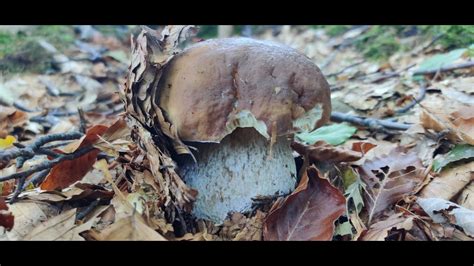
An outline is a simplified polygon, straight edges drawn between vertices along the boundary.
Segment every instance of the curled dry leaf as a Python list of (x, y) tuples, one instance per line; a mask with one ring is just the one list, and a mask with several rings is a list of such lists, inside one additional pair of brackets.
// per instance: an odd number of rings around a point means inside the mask
[(451, 140), (457, 142), (464, 142), (474, 146), (474, 106), (463, 106), (456, 111), (449, 114), (444, 113), (442, 108), (435, 110), (431, 108), (424, 108), (421, 114), (420, 119), (423, 126), (427, 129), (432, 129), (438, 132), (448, 130), (447, 137)]
[(9, 208), (6, 203), (4, 198), (2, 197), (0, 197), (0, 226), (4, 227), (6, 229), (5, 230), (9, 231), (13, 228), (14, 224), (14, 218), (13, 214), (9, 211), (8, 212)]
[(365, 154), (370, 150), (373, 148), (374, 148), (378, 145), (368, 142), (356, 142), (352, 143), (352, 150), (356, 152), (361, 152), (359, 153)]
[(146, 225), (143, 221), (139, 216), (135, 214), (121, 219), (117, 221), (110, 226), (106, 228), (99, 233), (92, 234), (96, 240), (136, 240), (161, 241), (165, 241), (166, 239), (158, 233)]
[(179, 207), (190, 211), (198, 192), (190, 188), (185, 184), (175, 170), (175, 162), (169, 157), (172, 153), (193, 155), (188, 147), (180, 140), (175, 126), (166, 119), (156, 100), (159, 93), (156, 85), (160, 81), (163, 69), (170, 60), (180, 51), (179, 44), (196, 29), (191, 26), (167, 26), (160, 35), (155, 31), (144, 27), (142, 31), (132, 44), (132, 60), (124, 90), (121, 96), (125, 104), (127, 115), (126, 122), (132, 130), (132, 135), (135, 141), (146, 155), (150, 162), (150, 169), (156, 181), (161, 189), (160, 194), (166, 198), (165, 206), (170, 206), (171, 202), (176, 202)]
[[(94, 149), (89, 152), (73, 160), (66, 160), (54, 166), (40, 187), (42, 190), (50, 190), (63, 189), (77, 181), (81, 180), (92, 168), (100, 151), (99, 149)], [(102, 125), (96, 125), (88, 130), (85, 136), (80, 140), (80, 144), (75, 150), (93, 145), (107, 129), (107, 127)]]
[(342, 193), (336, 188), (330, 184), (328, 180), (320, 177), (317, 169), (313, 166), (308, 168), (295, 191), (283, 200), (276, 202), (272, 207), (264, 223), (264, 240), (331, 240), (334, 232), (334, 222), (346, 211), (346, 201)]
[(425, 198), (429, 198), (433, 197), (440, 198), (446, 200), (451, 200), (456, 195), (474, 179), (474, 161), (466, 164), (457, 166), (447, 169), (445, 169), (437, 176), (427, 185), (420, 192), (419, 196)]
[(467, 235), (474, 237), (474, 210), (467, 209), (452, 202), (437, 198), (418, 198), (417, 202), (423, 209), (433, 220), (436, 223), (447, 223), (454, 224), (462, 228)]
[(83, 240), (85, 239), (78, 234), (89, 230), (94, 222), (94, 219), (89, 220), (87, 223), (75, 225), (76, 215), (77, 209), (71, 209), (42, 223), (38, 225), (24, 237), (24, 240), (77, 240)]
[(457, 203), (462, 206), (469, 209), (474, 210), (474, 182), (471, 182), (471, 183), (467, 185), (461, 193), (457, 200)]
[(223, 227), (219, 235), (221, 237), (225, 240), (244, 241), (257, 241), (262, 240), (263, 222), (265, 215), (264, 213), (258, 210), (255, 215), (249, 218), (246, 217), (242, 214), (237, 212), (232, 214), (229, 218), (224, 221)]
[(409, 231), (413, 228), (414, 224), (414, 216), (410, 216), (406, 217), (403, 213), (397, 213), (390, 216), (386, 219), (375, 223), (370, 226), (368, 230), (361, 235), (360, 240), (369, 241), (384, 241), (388, 237), (390, 232), (394, 230), (402, 230)]
[(15, 108), (8, 107), (2, 106), (0, 104), (0, 138), (4, 138), (11, 132), (14, 127), (19, 126), (25, 123), (28, 119), (28, 114), (22, 111), (20, 111)]
[(401, 148), (395, 148), (389, 154), (372, 159), (367, 161), (358, 168), (360, 175), (366, 186), (367, 193), (364, 194), (369, 217), (369, 225), (374, 217), (375, 217), (391, 205), (402, 199), (405, 196), (413, 192), (418, 185), (423, 181), (425, 177), (424, 173), (425, 169), (421, 163), (420, 159), (413, 152), (407, 153), (403, 152)]
[(291, 145), (292, 148), (300, 154), (307, 157), (309, 159), (309, 163), (320, 161), (331, 163), (349, 162), (359, 160), (362, 156), (362, 154), (358, 152), (337, 147), (331, 145), (324, 141), (318, 141), (312, 145), (305, 145), (294, 141)]

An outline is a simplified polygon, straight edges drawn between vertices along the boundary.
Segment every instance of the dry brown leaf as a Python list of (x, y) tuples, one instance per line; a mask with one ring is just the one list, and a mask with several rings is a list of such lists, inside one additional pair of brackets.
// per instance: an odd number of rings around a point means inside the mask
[(58, 214), (58, 209), (47, 203), (41, 202), (36, 202), (27, 200), (23, 200), (10, 205), (10, 210), (15, 217), (15, 224), (12, 230), (4, 235), (0, 235), (0, 239), (9, 240), (21, 240), (34, 228), (39, 224), (49, 218)]
[(284, 200), (275, 203), (269, 213), (264, 224), (264, 240), (331, 240), (334, 232), (334, 222), (346, 211), (346, 201), (343, 195), (338, 189), (331, 185), (327, 179), (321, 178), (318, 170), (313, 166), (308, 168), (295, 191)]
[(359, 166), (359, 172), (362, 179), (367, 186), (367, 193), (364, 194), (369, 217), (369, 225), (372, 219), (395, 203), (400, 200), (405, 196), (410, 194), (425, 178), (424, 173), (425, 169), (421, 163), (420, 159), (413, 152), (407, 153), (403, 152), (401, 148), (397, 148), (392, 150), (389, 154), (366, 161), (363, 165)]
[(93, 219), (84, 224), (76, 225), (75, 223), (76, 213), (77, 209), (71, 209), (42, 223), (37, 226), (22, 239), (27, 240), (83, 240), (85, 239), (78, 234), (84, 232), (90, 229), (94, 221)]
[(14, 217), (6, 203), (4, 198), (2, 197), (0, 197), (0, 226), (4, 228), (5, 230), (9, 231), (13, 228), (14, 224)]
[(402, 229), (406, 231), (410, 231), (414, 225), (414, 216), (407, 217), (401, 213), (397, 213), (392, 215), (386, 219), (372, 224), (366, 232), (362, 234), (360, 240), (371, 241), (383, 241), (389, 236), (389, 232), (393, 230), (398, 230)]
[(7, 107), (0, 105), (0, 138), (4, 138), (12, 131), (14, 127), (19, 126), (25, 123), (28, 119), (28, 114), (22, 111), (20, 111), (15, 108)]
[(225, 220), (221, 231), (218, 235), (225, 240), (244, 241), (257, 241), (262, 240), (263, 221), (265, 217), (265, 213), (257, 210), (256, 214), (249, 218), (246, 217), (242, 214), (237, 212), (232, 214), (229, 218)]
[(125, 217), (117, 221), (110, 226), (106, 228), (99, 233), (95, 234), (94, 238), (97, 240), (136, 240), (161, 241), (165, 241), (166, 239), (158, 233), (146, 225), (138, 215), (134, 215)]
[[(97, 149), (93, 149), (93, 150), (73, 160), (66, 160), (54, 166), (40, 187), (44, 190), (50, 190), (63, 189), (77, 181), (81, 180), (92, 168), (100, 151)], [(85, 136), (81, 139), (77, 148), (78, 149), (93, 145), (107, 129), (107, 127), (102, 125), (96, 125), (88, 130)]]
[(352, 150), (360, 153), (365, 154), (370, 150), (373, 148), (374, 148), (378, 145), (367, 142), (353, 142), (352, 145)]
[(309, 163), (322, 162), (335, 163), (346, 162), (350, 162), (358, 160), (362, 157), (362, 153), (333, 146), (324, 141), (318, 141), (312, 145), (305, 145), (294, 141), (291, 145), (292, 148), (300, 154), (307, 157), (309, 159)]
[(462, 106), (457, 111), (447, 114), (443, 112), (444, 109), (423, 108), (420, 118), (421, 124), (427, 129), (432, 129), (438, 132), (446, 130), (448, 131), (447, 137), (454, 142), (464, 142), (474, 146), (474, 106)]
[(420, 197), (427, 198), (435, 197), (447, 200), (450, 200), (456, 195), (474, 179), (474, 161), (466, 164), (453, 167), (445, 169), (437, 176), (427, 185), (421, 191), (419, 195)]
[(457, 203), (462, 206), (469, 209), (474, 210), (474, 182), (472, 182), (466, 186), (458, 198)]

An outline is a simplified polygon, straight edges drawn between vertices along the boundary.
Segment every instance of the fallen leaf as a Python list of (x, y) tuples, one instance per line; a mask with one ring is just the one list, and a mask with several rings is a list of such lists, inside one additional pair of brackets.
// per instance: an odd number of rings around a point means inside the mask
[(14, 136), (8, 135), (8, 136), (4, 138), (0, 138), (0, 149), (4, 149), (12, 147), (14, 142), (16, 141), (16, 138)]
[(392, 215), (386, 219), (375, 223), (370, 226), (366, 232), (361, 235), (360, 240), (369, 241), (384, 241), (389, 236), (389, 232), (394, 229), (398, 230), (402, 229), (406, 231), (410, 231), (414, 225), (413, 221), (415, 216), (409, 216), (407, 217), (401, 213), (397, 213)]
[(418, 68), (417, 71), (435, 71), (443, 67), (447, 66), (451, 64), (458, 59), (465, 53), (466, 53), (467, 49), (463, 48), (459, 49), (456, 49), (444, 54), (438, 54), (431, 57), (422, 62)]
[(21, 240), (39, 224), (45, 221), (49, 218), (58, 214), (57, 208), (47, 203), (41, 202), (35, 202), (26, 200), (24, 201), (19, 201), (14, 204), (10, 205), (10, 210), (15, 218), (15, 224), (13, 228), (10, 232), (6, 232), (4, 236), (0, 235), (0, 239), (9, 240)]
[(22, 111), (17, 110), (16, 108), (6, 107), (0, 105), (0, 137), (3, 138), (7, 136), (12, 131), (14, 127), (20, 126), (27, 122), (28, 118), (28, 114)]
[(93, 237), (97, 240), (128, 240), (126, 241), (134, 240), (145, 241), (143, 240), (152, 241), (166, 241), (166, 239), (158, 233), (146, 225), (137, 214), (131, 216), (122, 218), (103, 230), (99, 233)]
[[(73, 160), (66, 160), (61, 162), (53, 167), (50, 172), (41, 185), (40, 188), (44, 190), (50, 190), (63, 189), (77, 181), (81, 180), (92, 168), (100, 151), (97, 149), (93, 149), (93, 150)], [(85, 136), (81, 140), (79, 145), (75, 150), (93, 145), (99, 138), (99, 135), (102, 135), (107, 129), (107, 127), (102, 125), (96, 125), (88, 130)]]
[(302, 132), (295, 135), (296, 139), (304, 143), (312, 145), (318, 141), (322, 140), (332, 145), (338, 145), (343, 143), (353, 135), (357, 130), (356, 128), (345, 123), (340, 123), (321, 127), (311, 132)]
[(424, 198), (430, 198), (434, 197), (439, 198), (446, 200), (450, 200), (456, 195), (474, 179), (474, 161), (469, 163), (449, 168), (450, 169), (445, 169), (437, 176), (427, 185), (421, 191), (419, 195)]
[(14, 224), (14, 217), (9, 209), (9, 208), (6, 203), (4, 198), (2, 197), (0, 197), (0, 226), (4, 228), (5, 228), (5, 230), (9, 231), (13, 228)]
[(334, 222), (345, 212), (346, 204), (344, 196), (338, 189), (331, 185), (327, 179), (320, 178), (318, 170), (313, 166), (308, 168), (295, 191), (282, 201), (278, 202), (271, 208), (264, 224), (264, 240), (332, 240), (334, 229)]
[(449, 114), (444, 113), (443, 108), (439, 109), (430, 108), (424, 107), (421, 114), (420, 119), (421, 124), (427, 129), (432, 129), (438, 132), (446, 130), (448, 131), (447, 137), (451, 140), (457, 143), (462, 142), (472, 145), (474, 145), (474, 106), (464, 106)]
[(445, 155), (437, 156), (433, 162), (433, 170), (437, 172), (439, 172), (444, 167), (453, 162), (459, 161), (465, 159), (473, 158), (474, 156), (474, 146), (465, 144), (458, 144), (450, 151), (446, 154)]
[(367, 193), (364, 194), (369, 217), (368, 222), (370, 224), (373, 218), (390, 206), (400, 200), (405, 196), (413, 192), (417, 185), (423, 181), (425, 177), (424, 174), (425, 170), (422, 165), (420, 160), (415, 153), (405, 153), (399, 147), (392, 150), (389, 154), (369, 160), (358, 168), (361, 178), (367, 186)]
[(337, 225), (334, 234), (335, 236), (340, 235), (340, 236), (351, 235), (352, 237), (353, 233), (352, 228), (353, 228), (352, 223), (351, 225), (350, 221), (346, 221), (346, 222)]
[(457, 200), (457, 203), (462, 206), (471, 210), (474, 210), (474, 182), (472, 182), (468, 185), (467, 185), (461, 193)]
[(374, 148), (378, 145), (367, 142), (355, 142), (353, 143), (352, 144), (352, 150), (358, 152), (365, 154), (373, 148)]
[(423, 209), (432, 219), (436, 223), (449, 223), (454, 224), (462, 228), (466, 234), (472, 237), (474, 236), (474, 211), (468, 209), (449, 201), (437, 198), (418, 198), (417, 202)]
[(42, 223), (37, 226), (23, 238), (26, 240), (77, 240), (83, 240), (85, 239), (78, 234), (85, 231), (90, 229), (94, 220), (91, 220), (85, 224), (75, 225), (76, 213), (77, 209), (71, 209)]
[(332, 163), (349, 162), (358, 160), (362, 157), (361, 153), (350, 150), (347, 150), (343, 148), (335, 147), (321, 140), (322, 141), (318, 141), (312, 145), (306, 145), (296, 142), (292, 142), (291, 146), (295, 151), (304, 156), (308, 157), (310, 163), (319, 161), (324, 162)]

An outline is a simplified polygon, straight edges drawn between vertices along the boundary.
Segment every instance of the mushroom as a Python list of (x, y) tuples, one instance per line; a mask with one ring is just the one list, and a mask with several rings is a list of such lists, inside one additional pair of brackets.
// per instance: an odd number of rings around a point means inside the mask
[(164, 110), (167, 118), (176, 128), (180, 138), (191, 146), (197, 148), (194, 154), (196, 161), (187, 160), (180, 163), (180, 173), (186, 183), (198, 191), (194, 209), (195, 216), (221, 223), (230, 212), (245, 212), (251, 210), (252, 199), (259, 196), (269, 196), (287, 194), (295, 188), (296, 180), (296, 168), (290, 144), (294, 133), (301, 131), (309, 131), (326, 123), (329, 119), (331, 109), (329, 85), (319, 69), (309, 58), (293, 49), (276, 43), (245, 38), (228, 38), (200, 42), (191, 46), (173, 58), (164, 70), (158, 86), (160, 107)]

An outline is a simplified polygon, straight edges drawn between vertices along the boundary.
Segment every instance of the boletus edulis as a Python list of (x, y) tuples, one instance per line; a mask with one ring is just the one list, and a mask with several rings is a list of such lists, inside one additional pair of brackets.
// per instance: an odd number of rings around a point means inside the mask
[(158, 101), (167, 118), (177, 129), (180, 138), (191, 146), (197, 148), (194, 153), (197, 162), (192, 161), (180, 163), (180, 173), (186, 183), (199, 192), (194, 207), (194, 213), (197, 217), (208, 219), (220, 224), (225, 219), (228, 213), (234, 211), (243, 212), (251, 210), (252, 199), (259, 196), (270, 196), (290, 193), (296, 186), (296, 167), (290, 146), (294, 133), (304, 130), (308, 131), (320, 126), (328, 121), (331, 110), (329, 85), (319, 69), (309, 58), (293, 49), (276, 43), (245, 38), (228, 38), (201, 42), (191, 46), (173, 58), (165, 68), (157, 88), (160, 92)]

